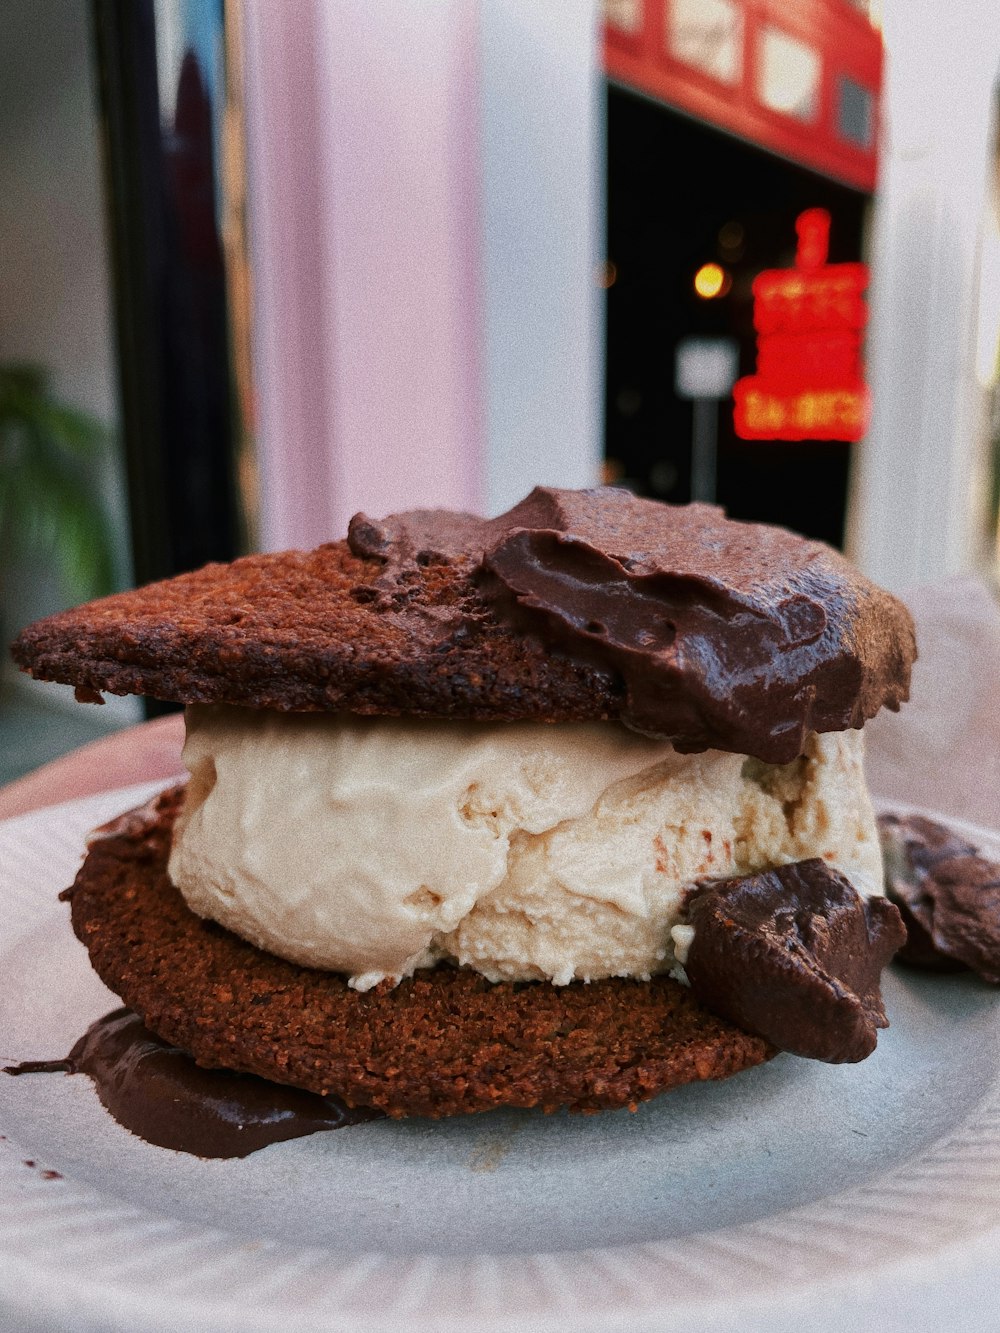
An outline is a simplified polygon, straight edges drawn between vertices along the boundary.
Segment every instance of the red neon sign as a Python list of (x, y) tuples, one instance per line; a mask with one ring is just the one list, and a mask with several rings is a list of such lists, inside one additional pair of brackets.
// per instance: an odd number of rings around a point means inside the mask
[(798, 243), (794, 269), (765, 270), (754, 281), (754, 322), (758, 337), (757, 374), (741, 378), (734, 387), (736, 434), (743, 439), (822, 440), (859, 440), (865, 434), (870, 414), (870, 397), (862, 375), (861, 344), (868, 311), (862, 296), (868, 282), (868, 267), (862, 263), (827, 264), (830, 216), (824, 209), (809, 209), (796, 220)]

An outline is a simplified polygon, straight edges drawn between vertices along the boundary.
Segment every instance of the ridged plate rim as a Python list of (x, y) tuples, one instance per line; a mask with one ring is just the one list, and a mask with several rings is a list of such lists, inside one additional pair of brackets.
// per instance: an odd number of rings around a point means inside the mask
[[(0, 1320), (16, 1316), (18, 1328), (211, 1330), (328, 1329), (343, 1333), (424, 1333), (471, 1328), (559, 1333), (632, 1328), (795, 1329), (808, 1312), (810, 1328), (846, 1327), (849, 1309), (861, 1323), (878, 1312), (881, 1328), (931, 1328), (949, 1288), (963, 1291), (963, 1328), (990, 1328), (990, 1294), (1000, 1287), (1000, 1076), (964, 1122), (895, 1169), (821, 1200), (749, 1223), (662, 1242), (520, 1256), (342, 1256), (331, 1250), (256, 1242), (101, 1198), (100, 1191), (68, 1181), (25, 1180), (21, 1147), (0, 1138)], [(53, 889), (71, 878), (86, 830), (144, 799), (165, 784), (159, 782), (101, 794), (0, 822), (0, 936), (5, 950), (51, 908)], [(1000, 859), (1000, 834), (948, 817), (947, 822)]]

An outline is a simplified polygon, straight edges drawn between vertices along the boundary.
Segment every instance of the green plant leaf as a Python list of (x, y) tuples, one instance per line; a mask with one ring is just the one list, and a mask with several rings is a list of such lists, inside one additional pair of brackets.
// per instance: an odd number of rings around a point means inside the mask
[(35, 430), (56, 450), (83, 457), (94, 457), (107, 441), (107, 432), (101, 424), (87, 414), (76, 409), (53, 402), (30, 391), (21, 380), (0, 386), (0, 430), (18, 422), (22, 427)]
[(79, 600), (110, 592), (115, 584), (109, 524), (92, 471), (109, 438), (106, 430), (87, 414), (53, 401), (45, 393), (45, 375), (38, 367), (0, 367), (0, 551), (54, 561), (69, 596)]

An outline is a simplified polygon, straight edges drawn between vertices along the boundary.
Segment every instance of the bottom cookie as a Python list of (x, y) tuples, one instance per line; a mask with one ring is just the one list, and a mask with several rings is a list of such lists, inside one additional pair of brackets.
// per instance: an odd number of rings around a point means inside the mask
[(543, 982), (491, 983), (474, 972), (443, 966), (421, 972), (395, 986), (359, 993), (349, 988), (343, 975), (303, 968), (263, 952), (190, 911), (166, 875), (170, 838), (183, 789), (176, 788), (98, 831), (73, 886), (62, 895), (70, 901), (73, 926), (102, 981), (159, 1036), (190, 1052), (202, 1066), (245, 1072), (400, 1116), (449, 1116), (510, 1106), (589, 1111), (633, 1105), (674, 1087), (699, 1080), (722, 1079), (771, 1058), (774, 1048), (702, 1009), (685, 987), (664, 976), (645, 982), (616, 978), (557, 987)]

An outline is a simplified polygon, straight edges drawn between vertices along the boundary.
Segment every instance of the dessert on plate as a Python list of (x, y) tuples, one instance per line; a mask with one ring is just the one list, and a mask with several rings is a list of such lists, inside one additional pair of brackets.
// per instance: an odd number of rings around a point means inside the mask
[(130, 691), (186, 705), (188, 783), (96, 832), (70, 897), (73, 925), (101, 978), (158, 1034), (209, 1066), (243, 1071), (398, 1115), (450, 1115), (507, 1105), (595, 1109), (635, 1104), (677, 1084), (734, 1074), (783, 1050), (834, 1062), (864, 1059), (885, 1021), (878, 976), (904, 937), (898, 912), (882, 895), (881, 851), (861, 765), (863, 722), (905, 700), (915, 648), (909, 613), (830, 548), (769, 526), (733, 522), (711, 505), (668, 506), (610, 488), (579, 492), (541, 488), (494, 520), (436, 510), (352, 520), (347, 539), (307, 551), (251, 556), (95, 602), (30, 625), (13, 645), (16, 661), (35, 677), (71, 683), (82, 701)]

